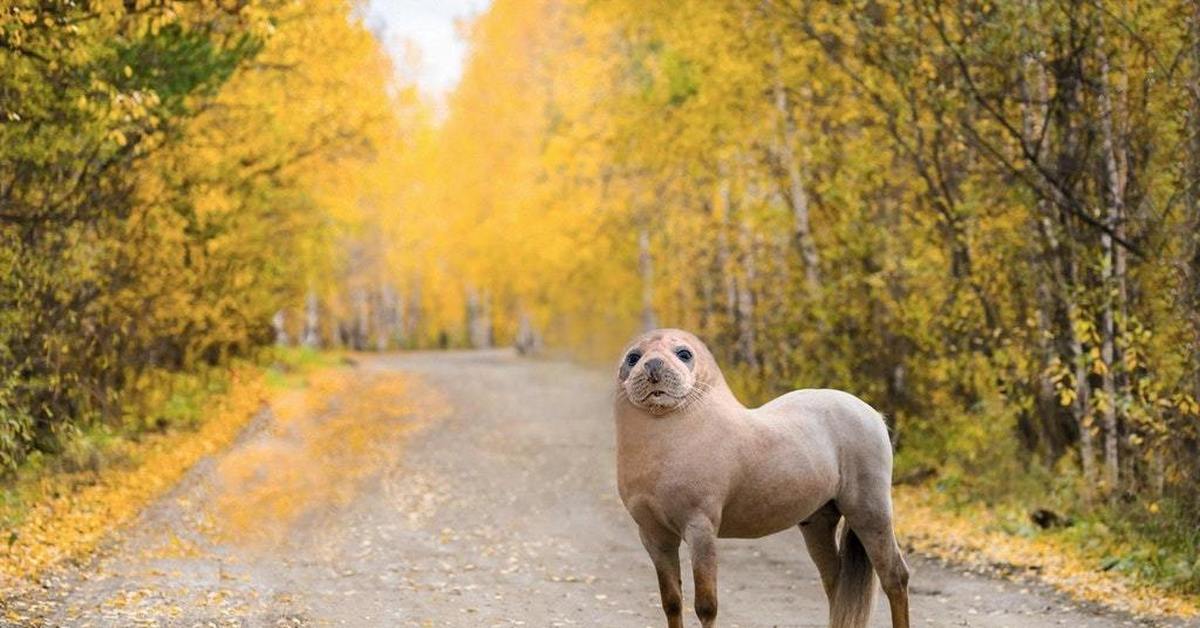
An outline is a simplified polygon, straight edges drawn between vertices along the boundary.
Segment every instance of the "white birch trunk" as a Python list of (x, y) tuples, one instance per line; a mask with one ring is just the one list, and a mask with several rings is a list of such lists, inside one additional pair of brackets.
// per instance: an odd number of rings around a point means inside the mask
[[(1114, 302), (1124, 293), (1119, 284), (1123, 284), (1125, 260), (1123, 247), (1117, 246), (1112, 235), (1106, 232), (1101, 237), (1104, 256), (1102, 272), (1104, 294), (1101, 333), (1101, 358), (1105, 366), (1102, 378), (1105, 401), (1103, 411), (1105, 488), (1112, 495), (1118, 490), (1120, 478), (1120, 421), (1116, 380), (1116, 371), (1118, 367), (1116, 315), (1122, 304)], [(1104, 40), (1100, 37), (1097, 44), (1101, 67), (1100, 85), (1102, 138), (1108, 199), (1104, 220), (1105, 225), (1114, 232), (1122, 228), (1124, 216), (1124, 180), (1115, 129), (1113, 101), (1109, 86), (1109, 59), (1103, 48)]]
[(651, 252), (649, 231), (643, 226), (638, 229), (638, 263), (642, 292), (641, 327), (645, 332), (658, 328), (657, 319), (654, 308), (653, 262)]
[(305, 310), (305, 322), (302, 340), (304, 346), (310, 348), (318, 348), (322, 345), (321, 341), (319, 325), (319, 304), (316, 292), (310, 289), (306, 295)]
[(291, 343), (286, 328), (286, 316), (284, 310), (280, 308), (272, 318), (272, 326), (275, 336), (275, 344), (279, 346), (287, 346)]
[(738, 285), (737, 296), (738, 315), (737, 319), (739, 352), (743, 361), (753, 369), (757, 369), (759, 365), (757, 354), (756, 337), (755, 297), (753, 290), (757, 273), (753, 239), (748, 225), (742, 222), (740, 232), (742, 255), (742, 280)]
[(737, 281), (732, 269), (729, 238), (729, 232), (731, 224), (732, 203), (730, 182), (723, 175), (718, 185), (716, 201), (719, 221), (717, 239), (717, 259), (723, 287), (725, 312), (726, 316), (725, 325), (733, 325), (736, 318), (737, 298)]
[[(775, 105), (780, 122), (780, 158), (787, 177), (788, 198), (792, 212), (794, 237), (797, 250), (804, 265), (806, 284), (812, 294), (818, 292), (821, 284), (819, 252), (812, 234), (809, 215), (809, 199), (804, 187), (804, 180), (801, 164), (795, 152), (796, 128), (791, 113), (786, 90), (777, 70), (775, 76), (774, 89)], [(782, 54), (776, 41), (776, 56), (777, 68), (782, 62)]]
[(470, 288), (467, 295), (467, 322), (468, 340), (471, 346), (477, 349), (490, 348), (492, 345), (490, 311), (488, 304), (488, 296), (486, 292), (481, 296), (475, 289)]

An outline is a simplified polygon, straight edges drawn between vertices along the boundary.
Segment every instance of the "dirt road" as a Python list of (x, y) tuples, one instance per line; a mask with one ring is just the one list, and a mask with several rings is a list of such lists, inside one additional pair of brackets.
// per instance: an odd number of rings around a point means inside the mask
[[(301, 420), (262, 419), (230, 451), (193, 469), (184, 482), (113, 539), (92, 562), (49, 579), (44, 590), (18, 602), (40, 613), (48, 624), (76, 626), (145, 625), (559, 626), (638, 627), (663, 625), (653, 573), (616, 495), (608, 378), (564, 363), (521, 360), (504, 351), (384, 355), (364, 360), (332, 409)], [(721, 542), (721, 624), (727, 627), (824, 626), (827, 606), (798, 531), (760, 540)], [(913, 557), (913, 626), (1114, 626), (1135, 624), (1124, 617), (1100, 614), (1033, 587), (971, 575)], [(878, 606), (872, 625), (886, 626), (886, 610)], [(405, 386), (386, 385), (394, 377), (404, 378)]]

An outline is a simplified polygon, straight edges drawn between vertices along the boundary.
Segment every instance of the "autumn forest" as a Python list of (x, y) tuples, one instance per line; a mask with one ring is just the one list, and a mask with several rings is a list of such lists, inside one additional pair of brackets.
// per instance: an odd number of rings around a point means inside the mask
[(353, 0), (105, 0), (44, 2), (0, 0), (0, 468), (9, 476), (94, 435), (182, 428), (202, 420), (174, 406), (231, 364), (269, 360), (274, 344), (357, 351), (515, 346), (520, 353), (609, 366), (637, 330), (662, 326), (689, 328), (710, 343), (739, 396), (757, 404), (794, 388), (835, 387), (852, 391), (885, 413), (895, 443), (898, 481), (943, 494), (942, 507), (1036, 508), (1074, 523), (1066, 544), (1106, 543), (1111, 568), (1178, 594), (1200, 595), (1200, 70), (1200, 3), (1057, 0), (764, 1), (499, 0), (463, 28), (470, 49), (461, 81), (442, 103), (420, 91), (404, 63), (387, 57)]

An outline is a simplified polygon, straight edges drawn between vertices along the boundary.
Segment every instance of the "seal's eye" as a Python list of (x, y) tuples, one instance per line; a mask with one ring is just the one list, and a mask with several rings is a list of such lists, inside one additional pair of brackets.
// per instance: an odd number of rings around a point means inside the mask
[(636, 364), (640, 359), (641, 355), (636, 352), (632, 352), (627, 355), (626, 359), (626, 363), (628, 366), (632, 366)]
[(681, 348), (676, 351), (676, 355), (681, 361), (686, 362), (690, 361), (693, 357), (693, 353), (689, 350), (685, 348)]

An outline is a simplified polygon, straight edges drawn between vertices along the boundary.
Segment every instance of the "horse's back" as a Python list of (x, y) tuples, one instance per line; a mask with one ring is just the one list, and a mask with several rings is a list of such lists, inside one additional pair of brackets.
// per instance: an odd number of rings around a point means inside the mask
[(890, 485), (892, 466), (892, 450), (887, 428), (882, 415), (868, 404), (850, 393), (833, 389), (805, 389), (786, 393), (758, 409), (766, 420), (797, 424), (806, 439), (815, 447), (828, 447), (835, 453), (841, 482), (848, 490), (861, 483)]
[(890, 454), (890, 441), (882, 415), (868, 404), (851, 393), (834, 389), (801, 389), (783, 395), (762, 406), (756, 411), (770, 417), (803, 422), (822, 427), (835, 437), (834, 441), (842, 441), (851, 438), (857, 443), (864, 439), (872, 445), (885, 445)]

